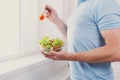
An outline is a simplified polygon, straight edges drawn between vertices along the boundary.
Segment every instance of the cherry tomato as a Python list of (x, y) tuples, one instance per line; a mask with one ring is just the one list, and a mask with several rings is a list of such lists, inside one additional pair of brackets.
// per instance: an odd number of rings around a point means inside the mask
[(39, 18), (41, 21), (45, 19), (45, 17), (42, 13), (42, 16), (41, 14)]

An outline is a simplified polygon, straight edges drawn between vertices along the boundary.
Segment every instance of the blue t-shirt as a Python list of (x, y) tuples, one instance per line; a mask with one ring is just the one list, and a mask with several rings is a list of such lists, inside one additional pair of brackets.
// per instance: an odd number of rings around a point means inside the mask
[[(105, 45), (105, 43), (104, 39), (101, 34), (102, 29), (103, 30), (106, 30), (116, 28), (120, 28), (120, 8), (118, 4), (113, 0), (86, 0), (86, 1), (80, 4), (73, 13), (70, 17), (69, 21), (68, 22), (68, 29), (67, 34), (68, 44), (68, 48), (69, 52), (80, 52), (89, 51), (89, 50), (97, 48)], [(70, 61), (70, 67), (71, 79), (74, 80), (114, 80), (113, 73), (111, 66), (111, 63), (91, 63), (75, 61)]]

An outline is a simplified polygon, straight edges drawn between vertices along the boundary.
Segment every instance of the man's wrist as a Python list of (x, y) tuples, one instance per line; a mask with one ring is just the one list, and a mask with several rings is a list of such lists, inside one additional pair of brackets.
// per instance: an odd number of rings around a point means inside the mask
[(63, 21), (58, 17), (53, 23), (57, 26), (59, 26), (59, 24)]
[(73, 54), (74, 53), (69, 53), (67, 52), (63, 54), (63, 59), (67, 61), (72, 61), (71, 58)]

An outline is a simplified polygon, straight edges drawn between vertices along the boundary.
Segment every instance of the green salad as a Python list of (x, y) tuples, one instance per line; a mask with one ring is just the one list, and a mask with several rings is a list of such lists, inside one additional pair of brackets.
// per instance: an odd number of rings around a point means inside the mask
[(44, 37), (40, 40), (39, 39), (39, 44), (40, 44), (42, 49), (47, 53), (51, 52), (49, 51), (52, 50), (57, 51), (61, 51), (64, 44), (63, 40), (56, 38), (50, 39), (50, 37), (46, 36)]

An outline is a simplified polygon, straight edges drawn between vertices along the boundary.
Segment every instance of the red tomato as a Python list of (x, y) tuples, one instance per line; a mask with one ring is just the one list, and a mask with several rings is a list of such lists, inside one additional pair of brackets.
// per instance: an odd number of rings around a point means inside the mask
[(45, 19), (45, 17), (42, 13), (42, 16), (41, 14), (39, 18), (41, 21)]

